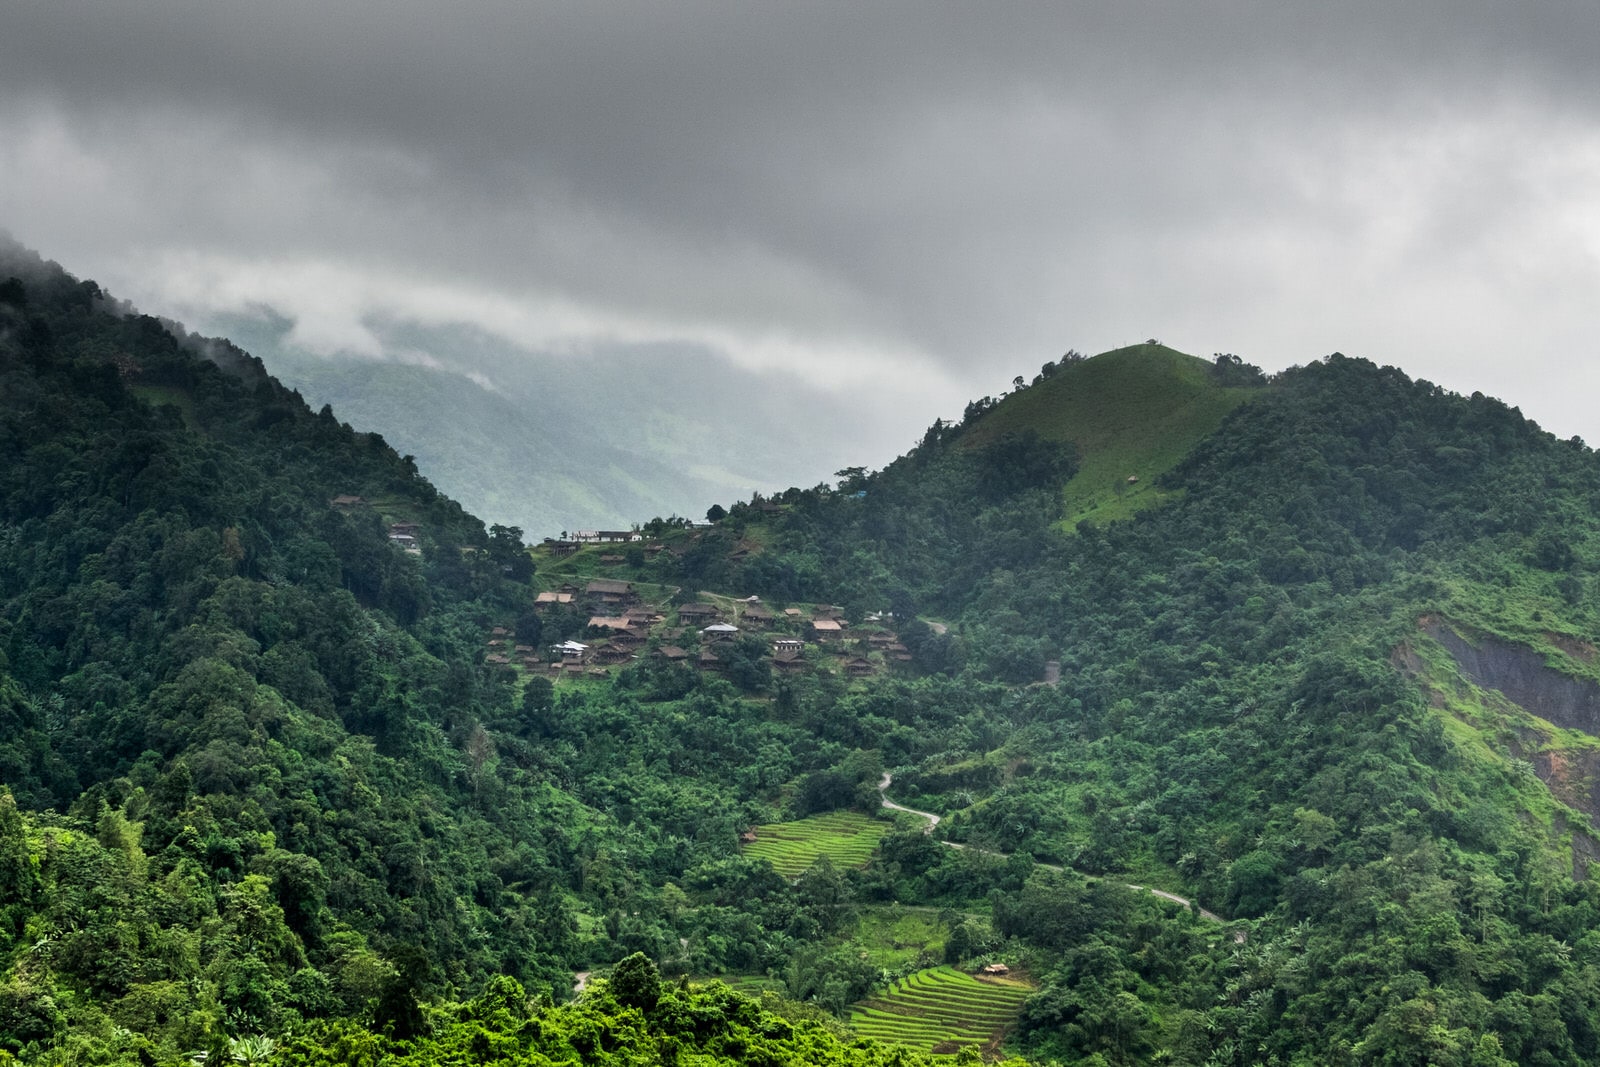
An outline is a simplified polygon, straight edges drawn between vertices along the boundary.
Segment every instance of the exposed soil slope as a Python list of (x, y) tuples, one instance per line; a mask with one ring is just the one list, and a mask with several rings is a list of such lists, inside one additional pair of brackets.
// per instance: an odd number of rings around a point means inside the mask
[(1448, 650), (1463, 674), (1481, 688), (1496, 689), (1525, 710), (1560, 727), (1579, 730), (1600, 738), (1600, 687), (1587, 680), (1562, 673), (1548, 666), (1540, 653), (1530, 648), (1486, 636), (1474, 645), (1438, 620), (1425, 623), (1425, 631)]

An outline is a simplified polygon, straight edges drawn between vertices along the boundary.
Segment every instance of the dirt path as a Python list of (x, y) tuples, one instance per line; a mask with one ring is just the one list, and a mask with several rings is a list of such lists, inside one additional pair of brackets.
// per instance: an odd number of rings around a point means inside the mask
[[(1144, 890), (1155, 896), (1177, 903), (1187, 908), (1192, 908), (1203, 918), (1209, 921), (1221, 924), (1227, 922), (1222, 917), (1208, 910), (1193, 904), (1190, 900), (1166, 891), (1134, 884), (1128, 884), (1128, 888), (1135, 890)], [(1243, 933), (1235, 933), (1236, 940), (1244, 941)]]
[(885, 772), (880, 780), (878, 786), (883, 808), (898, 811), (904, 812), (918, 816), (929, 822), (922, 832), (929, 833), (942, 821), (942, 817), (936, 814), (906, 807), (892, 801), (887, 797), (886, 790), (892, 782), (892, 776), (891, 772)]
[[(892, 773), (885, 772), (879, 782), (878, 787), (883, 808), (913, 814), (928, 821), (922, 832), (929, 835), (943, 818), (936, 814), (907, 807), (890, 800), (887, 795), (887, 790), (892, 783)], [(1204, 919), (1220, 924), (1227, 922), (1222, 917), (1210, 911), (1193, 904), (1191, 900), (1170, 892), (1134, 884), (1127, 884), (1127, 888), (1148, 892), (1155, 896), (1194, 910)], [(947, 848), (964, 849), (969, 846), (957, 842), (941, 841)], [(1063, 866), (1044, 863), (1037, 864), (1056, 871), (1064, 871)], [(1008, 854), (986, 850), (976, 850), (1004, 858)], [(1235, 932), (1235, 940), (1242, 942), (1244, 938), (1243, 932)]]

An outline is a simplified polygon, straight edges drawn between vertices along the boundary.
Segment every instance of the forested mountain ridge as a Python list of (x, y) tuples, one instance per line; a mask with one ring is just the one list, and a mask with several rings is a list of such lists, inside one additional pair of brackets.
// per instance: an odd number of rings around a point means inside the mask
[[(1592, 707), (1600, 688), (1593, 649), (1600, 550), (1600, 464), (1583, 442), (1556, 440), (1495, 399), (1457, 396), (1393, 370), (1337, 355), (1259, 386), (1159, 481), (1167, 499), (1127, 521), (1055, 532), (1074, 465), (1025, 417), (1010, 421), (1007, 435), (970, 439), (995, 414), (985, 406), (955, 428), (936, 423), (918, 449), (881, 472), (732, 509), (713, 537), (761, 550), (728, 554), (698, 546), (679, 561), (694, 579), (791, 597), (830, 584), (857, 614), (877, 604), (943, 621), (901, 628), (921, 667), (950, 676), (1027, 684), (1058, 658), (1061, 685), (1016, 690), (964, 750), (933, 755), (898, 775), (910, 798), (945, 814), (949, 837), (1097, 871), (1176, 876), (1219, 911), (1266, 921), (1236, 962), (1226, 1006), (1204, 1009), (1210, 1033), (1231, 1032), (1223, 1062), (1312, 1059), (1363, 1062), (1581, 1062), (1597, 1054), (1598, 896), (1586, 873), (1597, 839), (1584, 768), (1595, 766), (1593, 720), (1554, 706)], [(1042, 994), (1034, 1035), (1064, 1034), (1114, 990), (1145, 996), (1130, 967), (1119, 980), (1069, 962)], [(1018, 474), (1000, 499), (985, 498), (1001, 469)], [(912, 764), (915, 753), (884, 744), (886, 763)], [(1080, 1035), (1051, 1049), (1090, 1051)], [(1223, 358), (1217, 373), (1235, 378), (1242, 368)]]
[[(1071, 1063), (1590, 1063), (1600, 1050), (1600, 892), (1586, 870), (1597, 849), (1587, 768), (1598, 766), (1600, 463), (1580, 441), (1557, 441), (1496, 400), (1457, 395), (1341, 355), (1266, 380), (1234, 359), (1204, 363), (1149, 346), (1049, 369), (1000, 401), (980, 402), (883, 470), (734, 505), (709, 529), (652, 520), (622, 543), (520, 549), (518, 530), (483, 529), (381, 442), (310, 410), (234, 347), (178, 334), (13, 246), (0, 254), (0, 1053), (42, 1063), (238, 1061), (531, 1062), (616, 1059), (915, 1061), (913, 1053), (854, 1042), (822, 1013), (880, 1021), (895, 989), (956, 1001), (929, 973), (1004, 963), (1034, 989), (1020, 1013), (961, 1045)], [(851, 807), (873, 814), (885, 769), (900, 801), (946, 816), (931, 836), (917, 818), (885, 831), (865, 866), (811, 865), (792, 880), (738, 846), (759, 828)], [(1111, 513), (1074, 494), (1096, 460), (1143, 450), (1154, 491)], [(1112, 410), (1133, 374), (1174, 412), (1154, 445)], [(656, 974), (722, 976), (782, 990), (760, 1004), (716, 986), (673, 988)], [(546, 648), (560, 638), (622, 650), (614, 667), (563, 662)], [(640, 593), (636, 652), (620, 645), (612, 597)], [(1178, 891), (1228, 918), (1220, 925), (1126, 885)], [(618, 966), (571, 1007), (572, 971)], [(778, 639), (804, 648), (779, 674)]]
[[(514, 844), (452, 801), (461, 768), (451, 736), (474, 726), (482, 687), (474, 662), (481, 617), (531, 573), (515, 531), (488, 531), (431, 488), (408, 458), (306, 406), (239, 351), (177, 335), (12, 245), (3, 254), (0, 454), (0, 659), (9, 867), (3, 937), (13, 970), (1, 1028), (15, 1048), (83, 1022), (53, 990), (75, 988), (97, 1004), (138, 994), (135, 1030), (204, 1029), (226, 1010), (269, 1019), (294, 996), (333, 1006), (328, 977), (306, 958), (337, 954), (370, 990), (397, 973), (376, 946), (404, 944), (458, 968), (499, 970), (497, 952), (524, 952), (526, 976), (538, 973), (540, 955), (504, 924), (518, 913), (472, 891), (471, 841), (498, 837), (511, 864)], [(537, 788), (514, 802), (551, 814), (525, 821), (563, 839), (581, 833), (587, 818), (559, 791)], [(423, 555), (398, 551), (382, 518), (418, 524)], [(335, 509), (332, 497), (364, 495), (384, 508)], [(40, 812), (24, 843), (16, 807)], [(567, 966), (545, 955), (547, 974)]]

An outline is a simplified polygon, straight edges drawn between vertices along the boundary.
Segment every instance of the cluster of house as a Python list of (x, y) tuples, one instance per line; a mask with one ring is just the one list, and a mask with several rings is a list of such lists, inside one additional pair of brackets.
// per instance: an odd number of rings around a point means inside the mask
[(856, 640), (848, 639), (849, 622), (831, 605), (817, 605), (808, 612), (794, 606), (775, 612), (754, 595), (725, 607), (703, 601), (677, 606), (672, 624), (666, 612), (643, 602), (631, 582), (596, 578), (580, 588), (571, 584), (536, 594), (535, 610), (567, 605), (585, 607), (591, 612), (584, 630), (585, 640), (568, 640), (550, 647), (546, 657), (526, 645), (511, 645), (509, 636), (497, 627), (491, 638), (488, 662), (563, 675), (599, 674), (640, 657), (654, 641), (650, 654), (663, 661), (694, 666), (700, 670), (719, 671), (726, 668), (718, 647), (749, 633), (768, 635), (771, 648), (770, 661), (775, 672), (786, 674), (809, 670), (816, 662), (805, 655), (807, 643), (843, 660), (842, 671), (853, 678), (872, 675), (881, 667), (867, 656), (877, 652), (884, 662), (909, 662), (911, 655), (895, 634), (881, 627)]
[[(666, 548), (662, 542), (644, 541), (643, 536), (637, 533), (627, 534), (616, 531), (578, 532), (570, 538), (558, 539), (545, 538), (543, 547), (555, 557), (569, 556), (581, 549), (584, 544), (594, 543), (609, 544), (627, 542), (630, 548), (641, 548), (646, 559), (652, 559)], [(626, 556), (618, 553), (607, 553), (599, 556), (599, 562), (605, 565), (618, 565), (626, 562)]]
[(592, 531), (576, 531), (571, 534), (570, 540), (580, 544), (601, 543), (619, 543), (640, 542), (644, 541), (644, 535), (638, 531), (617, 531), (596, 530)]
[(509, 630), (502, 626), (497, 626), (492, 629), (488, 643), (489, 649), (485, 662), (506, 667), (516, 663), (526, 669), (533, 670), (543, 669), (543, 662), (536, 648), (528, 644), (518, 644)]

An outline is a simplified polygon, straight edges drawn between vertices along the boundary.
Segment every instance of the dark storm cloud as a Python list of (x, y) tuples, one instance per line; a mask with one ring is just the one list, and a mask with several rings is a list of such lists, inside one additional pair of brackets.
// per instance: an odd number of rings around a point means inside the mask
[(1565, 384), (1542, 398), (1529, 383), (1528, 362), (1588, 345), (1600, 265), (1600, 78), (1589, 54), (1600, 20), (1591, 4), (613, 5), (576, 4), (147, 4), (15, 4), (0, 35), (0, 157), (17, 181), (0, 198), (10, 228), (75, 267), (202, 310), (268, 302), (298, 320), (306, 344), (378, 353), (362, 317), (399, 311), (471, 322), (534, 346), (590, 337), (694, 338), (747, 363), (809, 363), (823, 377), (929, 368), (914, 384), (941, 408), (1073, 347), (1093, 350), (1154, 335), (1196, 353), (1228, 348), (1271, 367), (1341, 349), (1394, 363), (1458, 388), (1499, 391), (1565, 433), (1584, 428), (1563, 401), (1583, 367), (1550, 368)]

